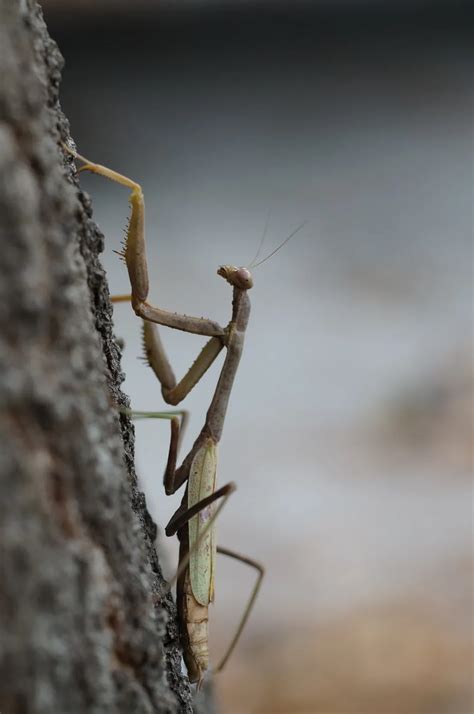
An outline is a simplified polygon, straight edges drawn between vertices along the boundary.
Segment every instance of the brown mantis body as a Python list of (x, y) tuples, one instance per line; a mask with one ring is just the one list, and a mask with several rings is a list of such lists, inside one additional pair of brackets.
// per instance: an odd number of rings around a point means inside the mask
[[(175, 405), (180, 403), (208, 369), (225, 346), (227, 353), (203, 428), (178, 470), (176, 465), (180, 434), (180, 421), (177, 415), (172, 417), (170, 446), (164, 480), (166, 494), (172, 494), (186, 482), (186, 487), (182, 502), (165, 529), (167, 535), (177, 534), (180, 544), (180, 563), (177, 574), (177, 600), (183, 653), (190, 680), (201, 683), (208, 666), (208, 605), (214, 598), (215, 550), (256, 568), (259, 575), (237, 630), (225, 655), (216, 670), (222, 669), (236, 644), (249, 615), (261, 583), (264, 571), (259, 563), (223, 548), (216, 548), (213, 525), (218, 514), (235, 487), (232, 482), (216, 490), (217, 449), (222, 433), (229, 399), (242, 351), (250, 312), (250, 303), (247, 292), (254, 284), (248, 268), (223, 265), (216, 271), (233, 286), (232, 317), (225, 329), (214, 321), (169, 312), (147, 303), (149, 285), (144, 230), (144, 198), (139, 184), (105, 167), (73, 154), (83, 162), (81, 169), (102, 175), (131, 189), (131, 214), (124, 250), (121, 254), (127, 265), (131, 286), (131, 296), (119, 296), (116, 301), (130, 300), (135, 313), (143, 319), (144, 343), (147, 360), (161, 384), (163, 397), (168, 404)], [(181, 381), (177, 382), (161, 341), (156, 324), (211, 337)], [(220, 498), (224, 499), (217, 510), (213, 513), (213, 504)]]
[[(208, 410), (203, 428), (181, 466), (176, 469), (180, 429), (179, 418), (173, 417), (171, 424), (171, 436), (169, 454), (164, 479), (165, 492), (172, 495), (183, 483), (187, 484), (181, 505), (164, 531), (170, 536), (176, 533), (180, 542), (180, 564), (190, 561), (191, 568), (180, 568), (177, 583), (177, 600), (183, 646), (183, 654), (191, 681), (200, 681), (208, 665), (208, 604), (214, 599), (214, 535), (205, 532), (217, 515), (210, 510), (211, 504), (219, 498), (229, 496), (236, 487), (231, 483), (215, 491), (217, 449), (222, 433), (228, 403), (243, 347), (250, 309), (247, 291), (253, 284), (248, 269), (223, 266), (217, 271), (234, 286), (232, 319), (225, 330), (227, 352), (214, 395)], [(165, 371), (169, 379), (163, 391), (166, 400), (175, 403), (177, 390), (174, 376), (169, 367), (163, 370), (164, 354), (155, 325), (144, 323), (144, 338), (147, 360), (161, 382)], [(240, 624), (227, 653), (216, 669), (222, 668), (233, 650), (248, 617), (263, 576), (263, 569), (260, 564), (226, 549), (216, 550), (237, 559), (258, 569), (259, 577)], [(191, 546), (196, 548), (196, 561), (205, 563), (204, 592), (198, 595), (201, 590), (201, 573), (193, 571), (193, 557), (190, 553), (191, 523), (198, 520)], [(215, 346), (216, 337), (211, 339), (199, 354), (207, 359), (207, 350), (212, 350), (215, 358), (219, 352)], [(207, 574), (207, 561), (211, 570)], [(200, 363), (198, 358), (193, 367)]]

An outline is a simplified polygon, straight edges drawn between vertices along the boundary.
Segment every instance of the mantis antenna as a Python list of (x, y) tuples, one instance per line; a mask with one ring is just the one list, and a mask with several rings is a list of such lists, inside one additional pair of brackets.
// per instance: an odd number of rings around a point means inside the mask
[(255, 264), (259, 257), (267, 234), (268, 228), (271, 212), (271, 206), (267, 212), (263, 233), (261, 237), (257, 251), (251, 262), (248, 267), (251, 268)]
[[(253, 268), (252, 269), (261, 265), (274, 255), (293, 237), (309, 222), (305, 220), (285, 238), (285, 240), (272, 251), (264, 258), (258, 262), (255, 263), (256, 257), (249, 267)], [(263, 245), (263, 239), (260, 244)], [(258, 258), (258, 252), (256, 256)]]

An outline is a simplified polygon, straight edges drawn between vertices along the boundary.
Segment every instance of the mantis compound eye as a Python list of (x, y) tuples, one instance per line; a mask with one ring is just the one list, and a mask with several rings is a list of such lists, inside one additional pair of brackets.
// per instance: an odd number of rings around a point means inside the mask
[(253, 287), (253, 280), (251, 272), (245, 267), (241, 267), (236, 270), (235, 277), (235, 283), (238, 287), (242, 287), (244, 289), (249, 289)]

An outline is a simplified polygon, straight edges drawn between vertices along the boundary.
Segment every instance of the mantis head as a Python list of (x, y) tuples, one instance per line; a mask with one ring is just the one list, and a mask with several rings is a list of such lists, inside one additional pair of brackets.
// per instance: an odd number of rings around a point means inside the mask
[(306, 225), (306, 220), (286, 237), (284, 241), (279, 245), (264, 258), (257, 262), (264, 240), (266, 232), (266, 226), (257, 252), (249, 267), (238, 267), (230, 265), (222, 265), (217, 269), (217, 274), (225, 278), (227, 282), (238, 289), (245, 291), (253, 287), (253, 278), (249, 268), (255, 268), (264, 263), (276, 253), (299, 231)]
[(217, 269), (217, 274), (225, 278), (228, 283), (237, 288), (243, 290), (247, 290), (253, 287), (253, 280), (252, 275), (249, 269), (245, 267), (237, 267), (229, 265), (222, 265)]

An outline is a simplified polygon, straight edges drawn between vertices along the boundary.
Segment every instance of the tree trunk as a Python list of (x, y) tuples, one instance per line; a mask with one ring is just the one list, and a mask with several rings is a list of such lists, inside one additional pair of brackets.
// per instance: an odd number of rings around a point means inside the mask
[(91, 203), (76, 182), (71, 161), (59, 144), (69, 139), (68, 123), (60, 108), (58, 97), (62, 59), (43, 22), (40, 9), (33, 0), (0, 0), (0, 318), (0, 528), (1, 558), (0, 601), (0, 714), (40, 713), (49, 714), (173, 712), (211, 711), (209, 700), (193, 706), (188, 680), (182, 673), (175, 608), (170, 595), (162, 596), (164, 583), (154, 545), (157, 530), (150, 517), (134, 471), (134, 431), (128, 419), (118, 414), (117, 405), (129, 405), (121, 390), (120, 352), (113, 335), (112, 311), (104, 272), (98, 259), (104, 239), (91, 219)]

